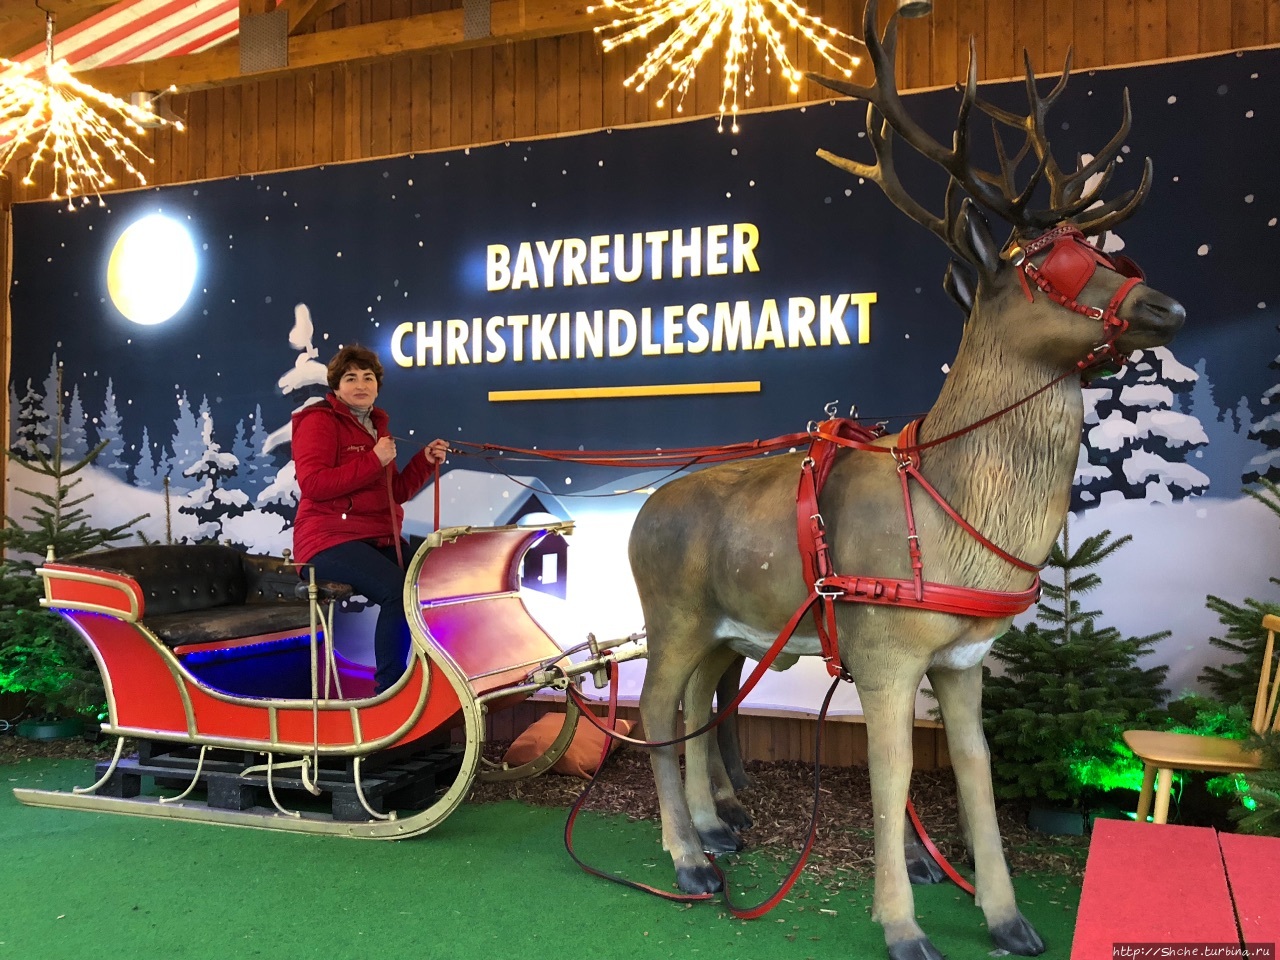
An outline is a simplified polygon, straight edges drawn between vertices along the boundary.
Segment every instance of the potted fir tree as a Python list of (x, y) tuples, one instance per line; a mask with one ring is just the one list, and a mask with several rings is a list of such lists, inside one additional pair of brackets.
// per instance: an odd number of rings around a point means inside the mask
[[(1210, 645), (1235, 655), (1236, 659), (1204, 668), (1199, 678), (1213, 693), (1220, 712), (1236, 719), (1231, 729), (1210, 732), (1245, 738), (1252, 736), (1250, 723), (1269, 632), (1261, 624), (1265, 615), (1280, 615), (1280, 604), (1247, 598), (1238, 604), (1210, 594), (1205, 604), (1217, 614), (1225, 629), (1223, 637), (1209, 637)], [(1280, 732), (1270, 732), (1252, 738), (1263, 756), (1263, 769), (1255, 772), (1209, 779), (1204, 787), (1215, 794), (1228, 793), (1240, 803), (1229, 811), (1230, 818), (1237, 821), (1241, 832), (1280, 836)], [(1280, 489), (1275, 482), (1264, 478), (1259, 480), (1260, 489), (1246, 488), (1242, 490), (1280, 517)], [(1273, 653), (1272, 674), (1280, 668), (1280, 650)], [(1271, 584), (1280, 585), (1280, 578), (1269, 577)]]
[(1080, 597), (1102, 582), (1092, 568), (1132, 539), (1129, 535), (1113, 539), (1108, 529), (1086, 540), (1072, 552), (1066, 525), (1061, 539), (1053, 548), (1044, 577), (1043, 596), (1033, 623), (1010, 628), (992, 647), (992, 656), (1005, 668), (998, 675), (987, 669), (984, 691), (984, 723), (991, 753), (993, 780), (997, 797), (1029, 803), (1031, 826), (1053, 833), (1080, 833), (1084, 830), (1086, 799), (1116, 785), (1116, 776), (1126, 772), (1140, 783), (1142, 767), (1125, 748), (1120, 737), (1125, 728), (1155, 723), (1166, 692), (1161, 686), (1168, 667), (1140, 667), (1137, 661), (1170, 632), (1125, 638), (1116, 629), (1100, 624), (1100, 612), (1082, 610)]
[[(42, 584), (35, 570), (51, 550), (58, 558), (91, 550), (125, 538), (129, 529), (145, 515), (111, 528), (94, 527), (83, 505), (93, 494), (72, 495), (83, 478), (74, 476), (92, 462), (106, 445), (106, 440), (69, 464), (64, 458), (62, 407), (57, 403), (54, 429), (27, 436), (21, 448), (6, 451), (9, 457), (50, 481), (43, 489), (16, 489), (36, 501), (21, 522), (6, 514), (0, 533), (0, 672), (0, 692), (25, 695), (32, 717), (18, 725), (19, 734), (40, 739), (74, 735), (84, 727), (79, 717), (99, 715), (106, 700), (100, 675), (89, 649), (61, 618), (41, 608)], [(59, 399), (61, 395), (60, 377), (56, 380)]]

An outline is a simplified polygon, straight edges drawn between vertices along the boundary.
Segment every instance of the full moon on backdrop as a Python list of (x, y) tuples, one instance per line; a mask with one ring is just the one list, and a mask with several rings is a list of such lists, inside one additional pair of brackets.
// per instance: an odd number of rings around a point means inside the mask
[(159, 324), (173, 317), (186, 302), (194, 283), (197, 265), (195, 247), (185, 227), (167, 216), (151, 214), (134, 222), (123, 231), (112, 250), (107, 267), (107, 285), (111, 300), (120, 313), (132, 322), (144, 325)]

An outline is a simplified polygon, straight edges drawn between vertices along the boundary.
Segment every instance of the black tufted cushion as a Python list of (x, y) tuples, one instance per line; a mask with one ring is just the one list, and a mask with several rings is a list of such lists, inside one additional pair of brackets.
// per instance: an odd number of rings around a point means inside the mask
[(170, 646), (230, 640), (288, 630), (309, 629), (309, 605), (295, 593), (300, 582), (293, 566), (280, 558), (247, 555), (233, 548), (216, 544), (123, 547), (80, 555), (66, 560), (77, 565), (120, 573), (136, 580), (144, 593), (143, 623)]
[(255, 603), (297, 599), (296, 590), (301, 581), (294, 566), (280, 558), (239, 554), (245, 581), (245, 603)]
[(191, 545), (153, 545), (117, 548), (69, 558), (67, 562), (122, 573), (137, 581), (144, 594), (144, 619), (162, 615), (245, 603), (247, 591), (240, 551), (216, 543)]

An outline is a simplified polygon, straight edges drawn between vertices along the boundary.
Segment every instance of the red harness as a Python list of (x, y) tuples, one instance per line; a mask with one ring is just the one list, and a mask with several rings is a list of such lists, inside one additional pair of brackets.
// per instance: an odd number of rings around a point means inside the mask
[[(883, 433), (844, 419), (830, 419), (817, 425), (807, 458), (803, 461), (797, 499), (797, 530), (806, 586), (820, 601), (814, 612), (823, 658), (832, 677), (845, 674), (837, 649), (835, 607), (837, 601), (896, 606), (984, 618), (1005, 618), (1022, 612), (1038, 600), (1040, 592), (1039, 568), (1006, 552), (969, 524), (922, 475), (916, 442), (920, 420), (912, 421), (901, 433), (894, 449), (872, 445)], [(906, 547), (912, 570), (912, 579), (840, 575), (833, 571), (823, 518), (818, 508), (819, 498), (840, 447), (884, 453), (891, 452), (897, 462), (906, 519)], [(1030, 587), (1023, 591), (1007, 592), (938, 583), (924, 579), (922, 552), (910, 496), (910, 484), (914, 480), (971, 538), (1020, 570), (1037, 573)]]
[[(1103, 322), (1103, 338), (1076, 366), (1084, 374), (1117, 369), (1124, 364), (1126, 358), (1115, 349), (1115, 342), (1128, 328), (1128, 321), (1118, 316), (1118, 310), (1130, 291), (1145, 279), (1143, 270), (1127, 256), (1112, 256), (1091, 245), (1075, 224), (1063, 223), (1024, 244), (1014, 245), (1006, 255), (1012, 264), (1020, 268), (1018, 276), (1027, 300), (1034, 300), (1028, 278), (1053, 301), (1077, 313)], [(1105, 266), (1126, 278), (1104, 309), (1082, 305), (1076, 299), (1092, 277), (1098, 266)], [(1037, 267), (1030, 259), (1047, 248), (1051, 249), (1043, 264)]]
[[(842, 664), (838, 650), (835, 611), (836, 601), (896, 606), (981, 618), (1006, 618), (1023, 612), (1040, 599), (1039, 567), (1004, 551), (967, 522), (920, 473), (920, 451), (983, 425), (1078, 371), (1083, 376), (1108, 367), (1117, 368), (1126, 361), (1114, 345), (1129, 325), (1117, 312), (1130, 291), (1144, 279), (1142, 271), (1128, 257), (1112, 257), (1095, 248), (1073, 224), (1062, 224), (1026, 243), (1012, 248), (1006, 256), (1015, 266), (1028, 301), (1034, 299), (1027, 278), (1053, 301), (1077, 313), (1103, 322), (1102, 339), (1073, 369), (1017, 403), (957, 432), (920, 445), (917, 439), (921, 420), (912, 421), (902, 430), (893, 449), (873, 442), (883, 436), (883, 428), (868, 428), (850, 420), (832, 418), (815, 426), (808, 455), (803, 462), (797, 498), (797, 532), (805, 582), (810, 592), (804, 610), (817, 599), (814, 615), (824, 660), (831, 675), (851, 679)], [(897, 463), (906, 520), (906, 546), (913, 579), (840, 575), (833, 570), (819, 498), (840, 447), (893, 455)], [(1014, 567), (1037, 574), (1026, 591), (1006, 592), (937, 583), (924, 579), (922, 553), (910, 496), (910, 481), (915, 481), (971, 538)], [(1076, 300), (1100, 264), (1126, 277), (1105, 309), (1086, 306)], [(1039, 268), (1030, 259), (1047, 248), (1051, 251)]]

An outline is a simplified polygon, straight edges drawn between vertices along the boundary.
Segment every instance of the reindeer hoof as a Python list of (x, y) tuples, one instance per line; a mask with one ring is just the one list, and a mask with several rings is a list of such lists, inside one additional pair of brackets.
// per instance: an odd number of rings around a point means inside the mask
[(922, 885), (941, 883), (946, 877), (941, 868), (931, 856), (921, 848), (915, 850), (908, 848), (905, 853), (907, 872), (911, 884)]
[(888, 945), (888, 953), (890, 960), (945, 960), (945, 956), (936, 949), (928, 938), (924, 936), (917, 938)]
[(676, 867), (676, 878), (678, 887), (685, 893), (694, 894), (713, 893), (722, 889), (722, 883), (719, 876), (709, 864), (692, 867)]
[(738, 834), (750, 828), (753, 824), (752, 819), (743, 806), (735, 801), (717, 801), (716, 806), (717, 816), (731, 829)]
[(1037, 956), (1044, 952), (1045, 945), (1030, 923), (1019, 912), (1010, 920), (990, 928), (991, 939), (996, 946), (1013, 954), (1021, 956)]
[(699, 829), (699, 834), (703, 851), (708, 854), (717, 855), (736, 852), (743, 848), (742, 840), (729, 828), (722, 825), (705, 831)]

